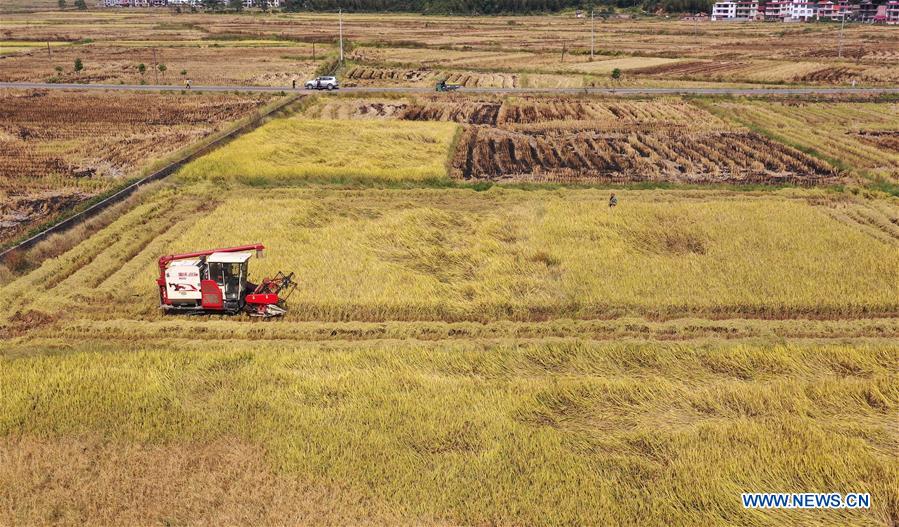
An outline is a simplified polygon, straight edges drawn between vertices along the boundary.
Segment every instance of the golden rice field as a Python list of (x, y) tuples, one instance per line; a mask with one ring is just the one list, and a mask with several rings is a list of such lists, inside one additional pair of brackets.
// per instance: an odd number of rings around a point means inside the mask
[[(896, 428), (889, 423), (899, 408), (899, 354), (894, 342), (759, 344), (658, 344), (561, 340), (553, 341), (312, 343), (247, 340), (204, 340), (201, 332), (147, 342), (43, 339), (5, 347), (0, 367), (0, 524), (39, 525), (225, 524), (556, 525), (887, 525), (899, 512)], [(872, 493), (871, 510), (744, 511), (739, 494), (760, 489), (794, 492), (823, 489)]]
[(895, 200), (851, 200), (787, 192), (758, 194), (705, 191), (622, 191), (617, 194), (623, 206), (610, 211), (606, 190), (518, 190), (495, 187), (483, 193), (468, 189), (368, 190), (279, 189), (266, 199), (263, 214), (253, 191), (242, 187), (223, 193), (219, 185), (163, 191), (64, 255), (0, 289), (8, 304), (7, 313), (37, 311), (64, 318), (158, 320), (155, 260), (159, 255), (211, 247), (264, 243), (270, 255), (252, 264), (256, 279), (280, 270), (297, 272), (301, 286), (292, 298), (287, 321), (481, 321), (591, 320), (624, 317), (663, 319), (688, 317), (769, 319), (894, 317), (899, 311), (897, 206)]
[(276, 183), (285, 184), (300, 181), (333, 180), (420, 181), (444, 179), (451, 144), (459, 126), (453, 123), (431, 122), (410, 123), (380, 122), (317, 121), (295, 116), (270, 122), (238, 139), (224, 149), (218, 150), (185, 168), (178, 174), (186, 180), (208, 179), (209, 174), (216, 180), (232, 180), (248, 184)]
[[(520, 160), (526, 137), (591, 130), (586, 143), (614, 133), (633, 135), (662, 130), (667, 138), (712, 134), (752, 138), (822, 171), (838, 163), (803, 143), (819, 127), (846, 131), (858, 144), (844, 160), (846, 171), (878, 170), (893, 144), (892, 103), (808, 105), (801, 114), (786, 103), (725, 101), (389, 97), (367, 100), (332, 97), (303, 104), (139, 192), (88, 228), (51, 238), (31, 251), (36, 266), (0, 270), (0, 525), (362, 525), (887, 526), (899, 518), (899, 243), (899, 198), (868, 188), (668, 187), (469, 184), (449, 177), (454, 151), (477, 144), (483, 159), (500, 156), (488, 143), (464, 143), (461, 129), (520, 134), (508, 160)], [(250, 280), (291, 270), (299, 283), (283, 318), (163, 315), (158, 306), (157, 259), (166, 253), (263, 242), (267, 256), (250, 260)], [(746, 510), (740, 503), (741, 492), (870, 492), (870, 510)], [(669, 171), (700, 160), (687, 151), (682, 159), (662, 139), (651, 143)], [(781, 104), (783, 121), (752, 119)]]

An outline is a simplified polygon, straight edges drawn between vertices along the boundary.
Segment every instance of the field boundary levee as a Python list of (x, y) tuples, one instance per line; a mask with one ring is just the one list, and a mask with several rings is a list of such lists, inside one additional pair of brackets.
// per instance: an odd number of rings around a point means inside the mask
[(31, 248), (52, 235), (63, 232), (94, 216), (112, 205), (119, 203), (147, 184), (166, 178), (188, 163), (226, 144), (237, 137), (254, 129), (264, 122), (266, 118), (284, 109), (304, 97), (304, 94), (292, 94), (265, 108), (243, 122), (210, 140), (202, 141), (197, 145), (188, 146), (180, 152), (175, 153), (176, 159), (155, 170), (84, 209), (55, 223), (49, 227), (7, 248), (0, 251), (0, 262), (15, 252)]

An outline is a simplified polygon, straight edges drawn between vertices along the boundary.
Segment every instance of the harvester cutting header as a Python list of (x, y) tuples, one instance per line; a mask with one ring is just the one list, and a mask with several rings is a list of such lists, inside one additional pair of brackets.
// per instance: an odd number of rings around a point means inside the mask
[(270, 317), (283, 315), (286, 311), (286, 300), (296, 288), (292, 273), (286, 275), (280, 271), (272, 278), (265, 278), (259, 285), (248, 282), (248, 262), (254, 251), (257, 257), (263, 257), (263, 244), (241, 246), (163, 256), (158, 259), (159, 273), (158, 283), (161, 306), (165, 312), (197, 314), (235, 314), (246, 312), (252, 316)]

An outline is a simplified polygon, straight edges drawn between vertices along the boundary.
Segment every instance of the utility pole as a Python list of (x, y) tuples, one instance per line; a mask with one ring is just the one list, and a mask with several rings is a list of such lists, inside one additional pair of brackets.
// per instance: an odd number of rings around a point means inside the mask
[(154, 67), (155, 77), (155, 84), (157, 85), (159, 84), (158, 79), (158, 75), (159, 71), (157, 58), (156, 49), (157, 48), (153, 48)]
[(595, 43), (595, 10), (591, 8), (591, 63), (594, 59)]
[(52, 59), (51, 49), (49, 41), (47, 43), (48, 58)]
[(339, 16), (339, 56), (340, 64), (343, 64), (344, 60), (343, 34), (342, 29), (342, 11), (340, 8), (338, 12)]
[(846, 14), (844, 9), (841, 18), (841, 26), (839, 40), (839, 45), (838, 58), (842, 58), (843, 40), (843, 33), (845, 22), (845, 16)]

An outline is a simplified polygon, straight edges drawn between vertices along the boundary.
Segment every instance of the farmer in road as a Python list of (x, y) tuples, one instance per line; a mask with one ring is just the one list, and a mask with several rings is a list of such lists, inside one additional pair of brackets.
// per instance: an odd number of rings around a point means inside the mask
[(190, 79), (187, 79), (186, 82), (186, 87), (187, 89), (191, 89), (191, 83)]
[(292, 89), (296, 90), (296, 78), (295, 78), (293, 79), (292, 80)]
[(612, 193), (610, 197), (609, 203), (609, 207), (612, 208), (616, 206), (618, 202), (618, 200), (615, 194), (616, 193)]

